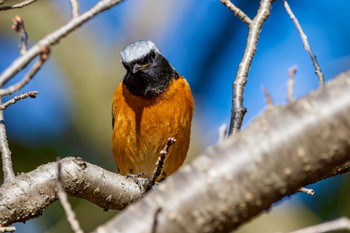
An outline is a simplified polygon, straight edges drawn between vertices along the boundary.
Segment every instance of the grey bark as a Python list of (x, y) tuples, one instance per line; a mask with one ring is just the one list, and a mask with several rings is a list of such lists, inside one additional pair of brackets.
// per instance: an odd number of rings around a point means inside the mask
[[(183, 167), (175, 174), (159, 185), (140, 201), (129, 207), (114, 219), (99, 228), (99, 232), (226, 232), (236, 228), (246, 221), (269, 208), (271, 204), (296, 191), (298, 188), (335, 174), (348, 171), (350, 164), (350, 71), (332, 81), (323, 88), (289, 105), (270, 108), (260, 115), (249, 127), (218, 145), (210, 148), (192, 163)], [(86, 162), (79, 158), (69, 158), (62, 159), (62, 181), (67, 194), (89, 200), (104, 208), (123, 209), (126, 205), (142, 197), (139, 188), (133, 181)], [(19, 175), (0, 187), (0, 224), (4, 226), (40, 215), (49, 204), (56, 200), (57, 163), (53, 162), (42, 166), (31, 172)]]
[[(88, 200), (96, 204), (105, 209), (122, 209), (142, 196), (138, 186), (132, 180), (111, 172), (92, 164), (87, 163), (80, 158), (67, 157), (61, 160), (61, 177), (64, 188), (68, 195), (74, 196)], [(21, 222), (41, 215), (48, 205), (57, 200), (57, 194), (56, 190), (58, 175), (58, 169), (56, 161), (41, 166), (33, 171), (19, 175), (15, 178), (3, 184), (0, 188), (0, 226), (9, 225), (15, 222)]]
[[(315, 182), (336, 171), (336, 167), (343, 169), (342, 165), (350, 160), (350, 70), (329, 83), (324, 87), (289, 105), (270, 108), (264, 112), (244, 130), (239, 134), (233, 136), (219, 145), (210, 148), (191, 164), (185, 166), (178, 172), (169, 178), (147, 196), (136, 203), (131, 205), (118, 216), (98, 228), (95, 232), (128, 232), (132, 233), (145, 232), (180, 232), (184, 233), (221, 232), (228, 232), (238, 227), (243, 223), (270, 207), (273, 203), (288, 195), (294, 193), (298, 188)], [(348, 169), (348, 162), (344, 169)]]

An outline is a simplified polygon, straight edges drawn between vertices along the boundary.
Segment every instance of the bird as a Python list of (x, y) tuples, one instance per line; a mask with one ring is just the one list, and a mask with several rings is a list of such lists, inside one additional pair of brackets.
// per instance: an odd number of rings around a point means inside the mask
[(189, 85), (186, 79), (175, 70), (175, 69), (161, 53), (155, 44), (149, 40), (140, 40), (130, 44), (121, 51), (121, 62), (126, 70), (126, 73), (115, 90), (112, 101), (112, 126), (113, 130), (112, 141), (112, 148), (115, 162), (121, 175), (137, 175), (142, 174), (146, 178), (150, 178), (155, 168), (160, 152), (167, 142), (168, 138), (172, 137), (177, 140), (171, 147), (169, 153), (165, 159), (163, 167), (157, 181), (161, 181), (176, 171), (183, 164), (188, 152), (190, 142), (191, 124), (194, 107), (194, 99)]

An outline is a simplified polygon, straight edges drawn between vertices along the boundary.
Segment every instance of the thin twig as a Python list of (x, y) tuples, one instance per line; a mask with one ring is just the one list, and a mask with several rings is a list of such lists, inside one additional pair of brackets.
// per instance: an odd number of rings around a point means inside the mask
[(47, 60), (50, 52), (49, 47), (46, 47), (42, 46), (39, 60), (35, 63), (29, 72), (25, 75), (21, 81), (10, 86), (4, 89), (0, 89), (0, 96), (10, 95), (24, 87), (34, 76), (41, 68), (43, 65)]
[(250, 25), (252, 21), (241, 9), (236, 6), (229, 0), (221, 0), (219, 1), (223, 4), (233, 12), (235, 16), (239, 18), (240, 20), (248, 25)]
[(11, 232), (15, 232), (16, 228), (13, 226), (7, 226), (5, 227), (0, 227), (0, 233)]
[(12, 29), (20, 34), (20, 43), (19, 45), (20, 55), (22, 55), (27, 52), (28, 46), (28, 35), (25, 28), (24, 21), (20, 16), (14, 16), (16, 17), (12, 19), (13, 22)]
[(270, 14), (272, 4), (275, 0), (261, 0), (259, 8), (257, 14), (249, 25), (249, 29), (247, 41), (245, 50), (237, 72), (235, 80), (233, 84), (232, 105), (232, 110), (229, 131), (229, 135), (231, 135), (239, 132), (241, 128), (244, 116), (247, 110), (243, 105), (243, 99), (244, 87), (247, 82), (248, 73), (250, 69), (253, 58), (255, 54), (259, 36), (263, 25), (266, 20)]
[[(2, 158), (2, 166), (3, 164), (2, 170), (3, 168), (4, 183), (8, 182), (12, 179), (16, 177), (15, 176), (13, 169), (12, 161), (11, 152), (9, 148), (7, 137), (5, 124), (4, 119), (3, 111), (0, 111), (0, 147)], [(2, 104), (2, 98), (0, 95), (0, 104)]]
[(350, 231), (350, 221), (348, 218), (344, 217), (338, 219), (327, 222), (317, 225), (309, 227), (295, 231), (289, 233), (323, 233), (330, 232), (339, 231), (343, 230)]
[(218, 143), (219, 143), (223, 142), (226, 138), (227, 132), (227, 126), (228, 125), (224, 124), (220, 126), (218, 130), (219, 134), (219, 138)]
[(79, 5), (78, 0), (70, 0), (70, 2), (72, 9), (72, 17), (75, 18), (79, 16)]
[(300, 192), (302, 192), (306, 194), (311, 195), (311, 196), (315, 194), (314, 190), (313, 189), (309, 189), (304, 187), (302, 187), (297, 190)]
[(315, 68), (315, 72), (319, 80), (320, 87), (324, 85), (324, 76), (321, 70), (321, 68), (317, 61), (316, 57), (313, 53), (310, 46), (306, 35), (302, 29), (301, 25), (299, 24), (298, 20), (292, 11), (287, 1), (285, 0), (283, 0), (284, 6), (286, 10), (298, 31), (301, 37), (304, 48), (308, 53), (312, 61)]
[(153, 223), (151, 233), (157, 233), (158, 218), (160, 213), (161, 213), (162, 209), (161, 207), (158, 207), (155, 212), (154, 215)]
[(104, 11), (123, 1), (121, 0), (100, 0), (94, 6), (84, 13), (75, 18), (74, 18), (65, 25), (47, 36), (41, 40), (23, 55), (13, 62), (11, 66), (10, 66), (1, 74), (0, 79), (0, 87), (2, 87), (15, 75), (21, 70), (27, 66), (34, 58), (38, 56), (41, 52), (40, 48), (44, 46), (44, 47), (48, 47), (52, 46), (56, 44), (63, 38), (78, 28), (83, 24), (95, 16)]
[(31, 91), (24, 93), (20, 95), (14, 97), (8, 101), (3, 104), (0, 105), (0, 110), (4, 110), (5, 109), (9, 106), (16, 103), (17, 101), (28, 98), (28, 97), (32, 98), (36, 98), (36, 95), (40, 92), (36, 91)]
[(264, 86), (262, 88), (263, 93), (265, 97), (266, 102), (268, 107), (270, 107), (274, 105), (271, 95), (268, 89)]
[[(6, 6), (0, 7), (0, 11), (9, 10), (13, 9), (22, 8), (31, 4), (37, 1), (38, 0), (26, 0), (20, 3), (9, 6)], [(1, 1), (0, 4), (5, 2), (6, 1)]]
[(164, 166), (164, 161), (166, 157), (169, 153), (171, 147), (176, 141), (176, 139), (171, 137), (170, 136), (167, 140), (165, 147), (160, 151), (160, 153), (157, 163), (156, 161), (156, 166), (151, 177), (151, 178), (148, 179), (144, 185), (145, 192), (146, 192), (154, 185), (161, 174), (161, 172)]
[(58, 176), (57, 183), (57, 195), (59, 200), (62, 205), (67, 217), (67, 219), (73, 231), (73, 232), (78, 233), (83, 233), (83, 232), (73, 210), (72, 209), (70, 204), (69, 204), (67, 195), (63, 188), (62, 181), (62, 177), (61, 172), (62, 166), (60, 161), (57, 161)]
[(297, 71), (297, 66), (292, 66), (294, 67), (289, 68), (289, 78), (287, 84), (287, 97), (288, 103), (291, 103), (295, 101), (294, 94), (294, 78), (295, 74)]

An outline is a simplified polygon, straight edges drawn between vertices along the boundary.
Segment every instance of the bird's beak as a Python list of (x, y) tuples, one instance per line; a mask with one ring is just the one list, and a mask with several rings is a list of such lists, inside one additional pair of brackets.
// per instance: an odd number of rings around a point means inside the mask
[(148, 67), (148, 64), (141, 64), (141, 65), (136, 63), (136, 65), (135, 63), (132, 69), (132, 73), (134, 74), (141, 70), (142, 70)]

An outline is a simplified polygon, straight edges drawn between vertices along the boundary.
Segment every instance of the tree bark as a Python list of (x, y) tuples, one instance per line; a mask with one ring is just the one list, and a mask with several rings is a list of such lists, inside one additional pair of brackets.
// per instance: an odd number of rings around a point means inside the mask
[(341, 164), (348, 164), (344, 168), (348, 170), (350, 158), (350, 70), (329, 83), (324, 87), (289, 105), (270, 108), (264, 112), (243, 131), (239, 134), (231, 137), (219, 145), (210, 148), (192, 163), (185, 166), (141, 200), (130, 206), (115, 218), (98, 228), (95, 232), (180, 232), (184, 233), (207, 232), (229, 232), (268, 208), (275, 202), (286, 196), (294, 193), (298, 188), (315, 182), (333, 173)]
[[(127, 179), (123, 176), (108, 171), (95, 165), (87, 163), (80, 158), (68, 157), (60, 161), (62, 167), (60, 174), (64, 188), (68, 195), (85, 199), (90, 201), (105, 209), (122, 209), (142, 196), (139, 188), (132, 179)], [(52, 162), (41, 166), (33, 171), (19, 175), (15, 178), (0, 187), (0, 225), (3, 226), (9, 225), (15, 222), (22, 222), (41, 215), (48, 205), (57, 200), (57, 192), (58, 166), (56, 162)]]
[[(300, 187), (349, 170), (350, 162), (350, 70), (332, 81), (325, 87), (314, 92), (290, 105), (270, 108), (263, 113), (246, 129), (239, 134), (231, 137), (219, 145), (210, 148), (190, 165), (186, 165), (179, 171), (153, 190), (143, 199), (130, 207), (114, 219), (99, 228), (96, 232), (134, 232), (208, 232), (225, 232), (234, 229), (249, 219), (265, 210), (281, 198), (294, 192)], [(70, 157), (61, 160), (62, 168), (61, 176), (63, 185), (68, 195), (84, 198), (104, 208), (121, 209), (141, 197), (141, 193), (134, 181), (86, 162), (79, 158)], [(5, 226), (13, 223), (27, 220), (41, 214), (47, 206), (56, 200), (57, 163), (53, 162), (39, 167), (34, 171), (16, 176), (11, 182), (5, 183), (0, 187), (0, 225)]]

